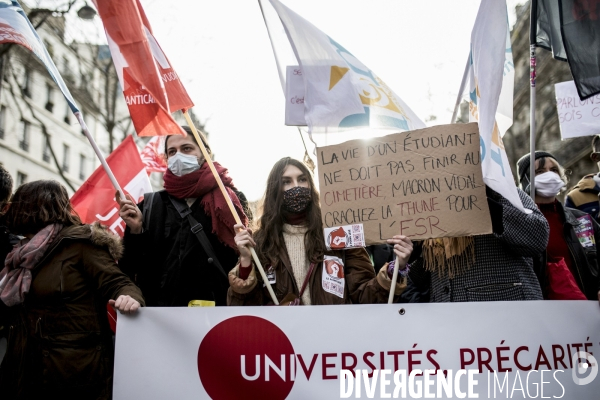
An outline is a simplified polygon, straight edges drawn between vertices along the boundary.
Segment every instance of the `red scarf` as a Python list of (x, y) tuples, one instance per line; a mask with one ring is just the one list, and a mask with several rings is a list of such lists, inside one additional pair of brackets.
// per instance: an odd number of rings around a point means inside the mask
[[(218, 185), (206, 161), (200, 169), (191, 173), (178, 177), (169, 170), (164, 173), (164, 189), (171, 195), (178, 199), (199, 198), (206, 214), (212, 219), (212, 232), (225, 244), (237, 251), (237, 247), (234, 240), (235, 233), (233, 227), (236, 222)], [(235, 187), (231, 178), (228, 174), (228, 170), (216, 162), (213, 163), (244, 226), (248, 226), (248, 219), (237, 196), (234, 192)]]

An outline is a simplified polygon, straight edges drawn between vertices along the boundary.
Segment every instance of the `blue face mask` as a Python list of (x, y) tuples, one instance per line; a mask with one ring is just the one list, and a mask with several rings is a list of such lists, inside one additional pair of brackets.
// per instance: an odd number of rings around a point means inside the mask
[(200, 169), (197, 156), (191, 155), (185, 155), (179, 152), (174, 155), (168, 158), (168, 169), (175, 175), (179, 177), (190, 173)]

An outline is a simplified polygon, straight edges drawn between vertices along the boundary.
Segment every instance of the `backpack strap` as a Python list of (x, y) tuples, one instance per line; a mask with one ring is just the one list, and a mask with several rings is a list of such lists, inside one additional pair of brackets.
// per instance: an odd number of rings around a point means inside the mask
[(184, 200), (177, 199), (170, 195), (168, 195), (171, 202), (180, 215), (182, 219), (187, 218), (190, 224), (192, 233), (195, 235), (209, 258), (208, 262), (216, 265), (220, 272), (228, 279), (228, 276), (218, 259), (212, 246), (204, 230), (202, 225), (193, 218), (191, 209)]
[(143, 223), (143, 230), (150, 230), (151, 214), (156, 193), (156, 192), (150, 192), (144, 194), (144, 201), (142, 213)]

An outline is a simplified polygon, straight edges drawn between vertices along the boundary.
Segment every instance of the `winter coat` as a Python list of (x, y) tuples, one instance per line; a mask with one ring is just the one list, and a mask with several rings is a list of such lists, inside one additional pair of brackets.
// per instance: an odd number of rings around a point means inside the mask
[(600, 193), (600, 187), (593, 178), (595, 174), (591, 174), (583, 177), (572, 189), (567, 195), (565, 199), (565, 207), (567, 207), (579, 210), (589, 214), (594, 218), (596, 222), (600, 223), (600, 205), (598, 196)]
[(226, 274), (236, 265), (238, 258), (236, 251), (223, 243), (212, 231), (212, 222), (198, 199), (190, 206), (193, 218), (201, 224), (224, 271), (219, 268), (207, 254), (195, 235), (191, 231), (191, 227), (187, 218), (182, 218), (171, 202), (166, 191), (155, 192), (151, 204), (145, 204), (143, 200), (138, 206), (144, 212), (144, 222), (150, 214), (149, 224), (144, 223), (144, 231), (140, 234), (132, 234), (127, 227), (124, 236), (125, 254), (119, 265), (123, 271), (131, 277), (142, 290), (148, 306), (187, 306), (191, 300), (202, 300), (215, 301), (217, 305), (226, 305), (226, 298), (229, 285)]
[[(600, 226), (592, 217), (591, 220), (594, 231), (594, 245), (589, 247), (584, 247), (578, 238), (574, 228), (581, 224), (579, 218), (584, 217), (589, 213), (563, 206), (560, 202), (556, 202), (557, 210), (562, 217), (563, 225), (563, 237), (571, 253), (574, 268), (573, 275), (579, 288), (588, 300), (598, 300), (598, 293), (600, 289), (600, 284), (598, 260), (598, 249), (600, 237)], [(535, 271), (538, 277), (545, 299), (548, 282), (546, 273), (547, 257), (547, 253), (545, 250), (540, 256), (535, 259)]]
[(46, 252), (44, 257), (32, 271), (33, 277), (30, 289), (23, 303), (9, 308), (10, 320), (6, 355), (0, 368), (0, 395), (2, 399), (110, 399), (112, 395), (112, 380), (114, 353), (112, 334), (108, 324), (106, 305), (109, 299), (115, 299), (121, 295), (129, 295), (144, 305), (140, 290), (120, 271), (115, 261), (122, 251), (120, 240), (99, 225), (68, 226), (61, 230)]
[[(323, 262), (317, 263), (309, 279), (308, 285), (310, 292), (311, 305), (328, 305), (358, 303), (387, 303), (391, 282), (383, 268), (376, 276), (373, 267), (366, 251), (362, 248), (339, 251), (328, 251), (324, 255), (338, 257), (343, 261), (344, 281), (343, 297), (338, 296), (323, 289), (323, 280), (325, 272), (323, 266)], [(245, 280), (239, 279), (239, 265), (229, 273), (229, 279), (231, 286), (228, 293), (228, 305), (238, 306), (253, 305), (264, 305), (273, 303), (260, 275), (254, 265), (249, 277)], [(273, 266), (275, 277), (275, 283), (273, 289), (279, 302), (290, 292), (299, 298), (300, 289), (296, 282), (288, 253), (283, 250), (280, 254), (280, 262)], [(406, 287), (406, 278), (398, 277), (395, 293), (395, 301), (397, 302), (402, 292)]]
[[(421, 257), (411, 264), (410, 277), (418, 287), (430, 286), (430, 302), (537, 300), (542, 300), (542, 292), (536, 275), (533, 268), (533, 257), (538, 257), (546, 248), (549, 236), (549, 225), (531, 198), (518, 188), (519, 196), (525, 208), (533, 211), (531, 214), (526, 214), (516, 208), (506, 199), (488, 188), (487, 189), (493, 228), (492, 234), (474, 236), (475, 254), (475, 263), (463, 272), (450, 279), (447, 274), (441, 275), (436, 272), (425, 271)], [(412, 255), (418, 255), (418, 248)]]

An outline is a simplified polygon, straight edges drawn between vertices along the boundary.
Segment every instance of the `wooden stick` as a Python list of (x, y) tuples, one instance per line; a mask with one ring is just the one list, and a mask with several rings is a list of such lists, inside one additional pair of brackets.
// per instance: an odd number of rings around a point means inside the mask
[(388, 304), (392, 304), (395, 294), (395, 287), (397, 282), (398, 272), (399, 266), (398, 268), (399, 260), (399, 259), (397, 255), (396, 255), (395, 259), (393, 275), (392, 277), (390, 291), (388, 299)]
[[(210, 156), (207, 151), (205, 146), (198, 133), (196, 128), (187, 111), (184, 111), (183, 114), (187, 122), (191, 129), (205, 159), (222, 193), (237, 224), (242, 224), (242, 223), (218, 173)], [(260, 273), (268, 291), (275, 305), (280, 305), (275, 294), (267, 277), (263, 267), (253, 247), (250, 247), (252, 257)]]

